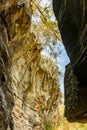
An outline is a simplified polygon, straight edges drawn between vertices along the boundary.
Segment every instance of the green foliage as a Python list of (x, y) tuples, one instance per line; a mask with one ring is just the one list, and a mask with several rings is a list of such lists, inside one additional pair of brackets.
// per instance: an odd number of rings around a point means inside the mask
[(54, 126), (52, 122), (45, 122), (44, 124), (45, 130), (55, 130)]
[(49, 1), (45, 2), (45, 5), (41, 4), (41, 2), (45, 1), (43, 0), (39, 1), (37, 0), (35, 1), (33, 0), (32, 5), (33, 13), (32, 26), (31, 30), (34, 30), (35, 35), (37, 36), (40, 42), (44, 45), (45, 45), (50, 42), (52, 42), (55, 38), (55, 44), (57, 40), (58, 39), (62, 40), (61, 39), (60, 35), (58, 31), (58, 26), (56, 25), (58, 25), (56, 20), (55, 19), (54, 14), (52, 8), (52, 1), (48, 2)]

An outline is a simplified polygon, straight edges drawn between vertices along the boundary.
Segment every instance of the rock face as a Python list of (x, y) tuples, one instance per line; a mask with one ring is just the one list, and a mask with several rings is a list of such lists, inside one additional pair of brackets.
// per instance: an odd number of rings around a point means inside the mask
[(87, 0), (80, 0), (78, 4), (78, 0), (53, 0), (53, 8), (56, 18), (57, 18), (60, 31), (63, 41), (65, 47), (71, 63), (68, 66), (67, 64), (65, 75), (65, 116), (70, 120), (80, 120), (85, 118), (86, 120), (87, 116), (87, 95), (87, 72)]
[(45, 122), (51, 122), (51, 121), (55, 123), (58, 119), (59, 112), (58, 109), (58, 105), (60, 98), (60, 92), (59, 85), (57, 79), (58, 74), (58, 70), (55, 64), (47, 57), (42, 56), (40, 53), (42, 49), (40, 42), (39, 44), (34, 34), (30, 31), (31, 21), (32, 12), (31, 5), (31, 0), (20, 1), (16, 0), (1, 0), (0, 3), (0, 130), (43, 130)]
[[(44, 123), (46, 120), (50, 122), (54, 120), (55, 116), (59, 115), (58, 110), (56, 110), (58, 106), (59, 98), (59, 93), (60, 93), (58, 84), (56, 80), (58, 73), (56, 66), (48, 58), (42, 56), (38, 57), (38, 55), (34, 54), (33, 55), (35, 59), (31, 59), (34, 58), (29, 54), (29, 57), (26, 56), (26, 59), (24, 56), (14, 61), (11, 70), (12, 74), (12, 86), (14, 94), (14, 100), (15, 104), (13, 110), (13, 116), (14, 116), (13, 120), (15, 124), (15, 130), (18, 129), (35, 130), (40, 129), (38, 130), (44, 129)], [(30, 53), (32, 52), (28, 52)]]

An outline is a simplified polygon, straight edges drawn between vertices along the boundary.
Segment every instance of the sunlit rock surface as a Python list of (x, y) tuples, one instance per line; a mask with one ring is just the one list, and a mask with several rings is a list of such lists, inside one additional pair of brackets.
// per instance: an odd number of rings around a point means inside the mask
[(53, 0), (53, 8), (56, 18), (57, 18), (59, 27), (63, 42), (65, 47), (71, 63), (70, 64), (66, 66), (65, 81), (65, 116), (71, 121), (75, 120), (74, 121), (78, 120), (79, 121), (83, 120), (84, 122), (85, 118), (87, 121), (87, 0), (79, 0), (79, 3), (78, 0)]
[(0, 130), (43, 130), (44, 128), (45, 122), (51, 122), (55, 123), (59, 120), (59, 116), (58, 105), (60, 101), (60, 91), (58, 81), (58, 76), (59, 74), (58, 69), (55, 63), (48, 57), (42, 56), (40, 53), (42, 49), (41, 45), (37, 40), (33, 32), (30, 31), (31, 21), (32, 12), (31, 5), (31, 1), (29, 0), (24, 1), (20, 0), (21, 1), (15, 0), (1, 0), (0, 3)]
[[(14, 61), (11, 69), (12, 77), (12, 87), (14, 91), (14, 99), (15, 105), (13, 109), (13, 113), (15, 125), (15, 128), (23, 129), (21, 128), (28, 129), (42, 129), (42, 124), (44, 124), (44, 121), (53, 121), (55, 117), (55, 115), (57, 119), (59, 114), (57, 109), (58, 105), (60, 92), (59, 90), (59, 86), (57, 80), (58, 73), (57, 69), (55, 65), (49, 58), (41, 56), (39, 57), (35, 54), (34, 60), (31, 58), (33, 58), (31, 55), (30, 60), (27, 56), (26, 58), (27, 58), (26, 60), (24, 56), (20, 58), (16, 61), (16, 60)], [(34, 57), (34, 52), (33, 55)]]

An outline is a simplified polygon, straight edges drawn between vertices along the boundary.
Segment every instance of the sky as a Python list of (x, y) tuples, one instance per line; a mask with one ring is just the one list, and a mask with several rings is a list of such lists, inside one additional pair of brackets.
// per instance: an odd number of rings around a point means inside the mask
[[(60, 84), (60, 88), (63, 94), (64, 92), (64, 80), (65, 66), (70, 62), (64, 47), (63, 44), (62, 42), (61, 44), (61, 42), (57, 40), (55, 45), (54, 46), (51, 42), (49, 43), (45, 46), (44, 47), (41, 53), (44, 55), (48, 56), (55, 62), (59, 69), (60, 72), (61, 70), (61, 74), (58, 78)], [(42, 1), (38, 0), (37, 0), (38, 4), (39, 4), (43, 7), (45, 7), (46, 5), (46, 7), (50, 4), (51, 0), (40, 0)], [(33, 22), (39, 22), (39, 17), (35, 17), (37, 16), (33, 17), (32, 18)], [(58, 57), (54, 58), (54, 53), (58, 54), (57, 55), (57, 56)], [(55, 20), (55, 16), (53, 16), (52, 19)], [(51, 46), (52, 50), (50, 48)], [(60, 52), (62, 53), (59, 53)]]
[[(51, 43), (50, 43), (53, 48), (54, 49), (52, 50), (58, 54), (56, 59), (52, 58), (52, 55), (49, 54), (52, 53), (51, 50), (50, 50), (48, 45), (46, 46), (45, 47), (42, 52), (42, 54), (49, 56), (54, 60), (54, 63), (55, 61), (58, 67), (61, 72), (61, 75), (59, 76), (60, 88), (63, 94), (64, 92), (64, 80), (65, 66), (70, 62), (69, 57), (68, 57), (65, 49), (63, 45), (63, 43), (61, 43), (61, 42), (57, 40), (57, 42), (55, 46), (53, 47)], [(52, 0), (42, 0), (41, 3), (41, 5), (45, 6), (43, 7), (48, 6), (45, 4), (48, 4), (49, 5), (51, 1), (52, 3)], [(53, 17), (55, 21), (55, 16), (53, 16)], [(60, 50), (61, 53), (60, 54), (58, 53)]]
[[(65, 49), (63, 45), (63, 43), (61, 43), (61, 42), (57, 40), (57, 42), (54, 46), (52, 43), (50, 43), (45, 46), (44, 47), (41, 53), (42, 54), (49, 57), (54, 61), (52, 62), (55, 62), (58, 68), (61, 73), (61, 74), (62, 75), (58, 76), (58, 80), (60, 84), (60, 88), (63, 94), (64, 92), (64, 80), (65, 66), (70, 62)], [(54, 53), (58, 54), (57, 55), (56, 58), (54, 58)], [(52, 50), (50, 48), (51, 46)]]

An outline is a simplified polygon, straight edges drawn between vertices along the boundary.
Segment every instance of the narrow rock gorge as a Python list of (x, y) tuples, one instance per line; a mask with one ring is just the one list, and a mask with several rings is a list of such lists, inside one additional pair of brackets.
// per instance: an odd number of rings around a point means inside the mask
[(59, 72), (57, 67), (55, 63), (49, 58), (45, 56), (41, 55), (42, 46), (41, 45), (38, 41), (36, 36), (33, 34), (35, 33), (30, 31), (31, 23), (32, 11), (32, 7), (31, 0), (24, 0), (26, 1), (18, 0), (0, 0), (0, 130), (44, 130), (45, 122), (51, 122), (56, 123), (59, 119), (59, 113), (58, 106), (60, 99), (60, 91), (58, 82), (58, 78)]
[(56, 17), (58, 21), (58, 24), (63, 42), (68, 55), (70, 59), (70, 64), (67, 65), (66, 68), (64, 85), (65, 87), (65, 115), (69, 121), (83, 121), (83, 122), (87, 120), (87, 0), (65, 0), (53, 0), (53, 9)]

